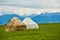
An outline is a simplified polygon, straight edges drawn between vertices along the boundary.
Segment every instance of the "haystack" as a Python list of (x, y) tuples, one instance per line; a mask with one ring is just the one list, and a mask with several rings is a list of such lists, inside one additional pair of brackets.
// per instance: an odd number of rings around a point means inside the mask
[(12, 18), (8, 24), (6, 26), (6, 31), (10, 31), (21, 30), (25, 30), (26, 29), (26, 25), (22, 22), (21, 23), (21, 19), (20, 21), (17, 17), (13, 17), (15, 18)]

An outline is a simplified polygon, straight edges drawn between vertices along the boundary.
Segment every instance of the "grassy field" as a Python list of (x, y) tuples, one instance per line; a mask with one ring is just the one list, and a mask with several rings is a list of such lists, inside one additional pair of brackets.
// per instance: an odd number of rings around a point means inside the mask
[(57, 24), (51, 23), (53, 24), (39, 24), (39, 29), (35, 29), (22, 31), (9, 32), (5, 32), (5, 25), (0, 26), (0, 40), (60, 40), (60, 23), (55, 23)]

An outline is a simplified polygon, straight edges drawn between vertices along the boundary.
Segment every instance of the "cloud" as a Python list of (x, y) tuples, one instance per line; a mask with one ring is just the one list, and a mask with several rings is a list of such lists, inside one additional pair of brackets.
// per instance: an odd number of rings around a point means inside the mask
[(0, 0), (0, 5), (4, 5), (13, 6), (23, 7), (32, 8), (36, 8), (45, 9), (49, 9), (52, 8), (50, 9), (54, 8), (58, 8), (58, 10), (60, 6), (59, 3), (60, 5), (60, 0)]
[(42, 9), (30, 8), (24, 8), (20, 7), (8, 6), (0, 6), (0, 16), (6, 14), (16, 14), (22, 16), (28, 16), (34, 14), (38, 15), (42, 13), (43, 12), (58, 12), (56, 11), (60, 12), (60, 10), (58, 9)]
[(27, 15), (36, 14), (36, 13), (39, 14), (37, 12), (39, 12), (38, 9), (27, 8), (23, 8), (10, 6), (0, 6), (0, 14), (13, 14), (24, 15), (29, 16)]

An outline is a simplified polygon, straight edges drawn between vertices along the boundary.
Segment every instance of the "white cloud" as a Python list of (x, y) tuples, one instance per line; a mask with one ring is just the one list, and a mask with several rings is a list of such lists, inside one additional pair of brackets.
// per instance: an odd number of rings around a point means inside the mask
[(38, 15), (42, 13), (43, 12), (55, 12), (59, 11), (60, 13), (60, 10), (58, 9), (41, 9), (29, 8), (24, 8), (20, 7), (8, 6), (0, 6), (0, 15), (1, 13), (0, 17), (2, 14), (17, 14), (23, 16), (23, 15), (28, 16), (34, 14)]
[(45, 9), (56, 8), (60, 7), (60, 0), (1, 0), (3, 1), (0, 0), (0, 5), (4, 5), (17, 6), (21, 7), (20, 6), (22, 7), (26, 7), (37, 8), (43, 9), (44, 8)]
[(3, 14), (0, 14), (1, 17)]

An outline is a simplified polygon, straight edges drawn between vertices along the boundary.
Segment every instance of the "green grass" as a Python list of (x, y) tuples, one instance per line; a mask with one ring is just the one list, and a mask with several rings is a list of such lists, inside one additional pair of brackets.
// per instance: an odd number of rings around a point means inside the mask
[(39, 24), (39, 29), (32, 29), (23, 31), (19, 31), (9, 32), (5, 32), (5, 25), (1, 25), (0, 28), (0, 40), (60, 40), (60, 24), (58, 23), (54, 24), (54, 23), (50, 24)]

